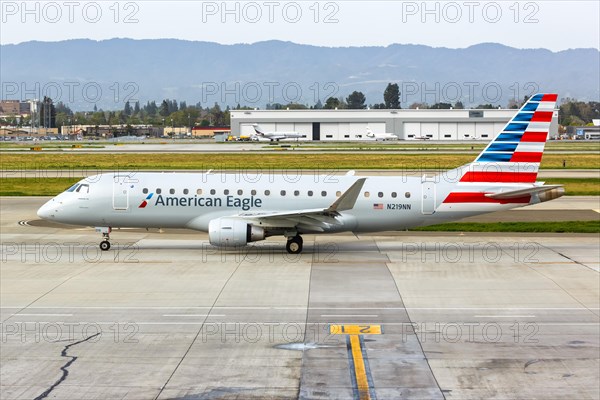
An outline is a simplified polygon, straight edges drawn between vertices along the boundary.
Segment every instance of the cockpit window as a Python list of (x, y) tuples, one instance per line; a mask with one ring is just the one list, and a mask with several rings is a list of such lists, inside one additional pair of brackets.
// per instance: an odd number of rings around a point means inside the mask
[(81, 184), (76, 190), (76, 192), (84, 194), (88, 194), (89, 192), (89, 185), (87, 184)]
[(67, 189), (65, 192), (72, 192), (76, 190), (79, 185), (78, 183), (74, 185)]

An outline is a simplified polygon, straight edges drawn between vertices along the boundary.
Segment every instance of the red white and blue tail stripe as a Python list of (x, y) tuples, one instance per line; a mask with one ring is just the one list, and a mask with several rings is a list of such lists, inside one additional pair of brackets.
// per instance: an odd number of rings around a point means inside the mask
[(537, 94), (531, 97), (479, 155), (474, 162), (460, 168), (460, 180), (444, 200), (443, 205), (455, 204), (477, 203), (489, 205), (496, 204), (528, 204), (530, 200), (530, 194), (509, 198), (495, 198), (490, 196), (497, 192), (525, 187), (534, 185), (555, 110), (557, 94)]
[(557, 94), (536, 94), (530, 98), (497, 136), (490, 143), (478, 157), (475, 163), (498, 162), (519, 162), (540, 163), (552, 120), (557, 99)]

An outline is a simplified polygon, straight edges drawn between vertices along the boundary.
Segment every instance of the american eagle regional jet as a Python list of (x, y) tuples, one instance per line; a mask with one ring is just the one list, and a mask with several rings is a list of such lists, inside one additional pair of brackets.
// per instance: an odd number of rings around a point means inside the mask
[(351, 231), (356, 233), (397, 230), (452, 221), (471, 216), (543, 202), (560, 197), (564, 192), (560, 185), (544, 185), (536, 179), (557, 98), (557, 94), (536, 94), (530, 98), (473, 162), (437, 175), (384, 177), (380, 176), (357, 177), (350, 173), (344, 176), (301, 175), (295, 176), (260, 174), (244, 177), (237, 174), (183, 173), (105, 173), (85, 178), (38, 209), (38, 217), (61, 223), (97, 227), (103, 238), (99, 247), (105, 251), (110, 249), (109, 235), (113, 227), (162, 228), (185, 228), (207, 232), (211, 245), (235, 248), (276, 235), (287, 237), (286, 251), (293, 254), (300, 253), (303, 247), (302, 235)]

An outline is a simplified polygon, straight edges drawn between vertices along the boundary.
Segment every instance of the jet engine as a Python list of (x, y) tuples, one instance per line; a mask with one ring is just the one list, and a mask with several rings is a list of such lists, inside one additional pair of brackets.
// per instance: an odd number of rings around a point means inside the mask
[(265, 239), (265, 233), (263, 228), (252, 225), (240, 219), (228, 218), (219, 218), (210, 221), (208, 228), (210, 244), (221, 247), (230, 247), (243, 246), (248, 243)]

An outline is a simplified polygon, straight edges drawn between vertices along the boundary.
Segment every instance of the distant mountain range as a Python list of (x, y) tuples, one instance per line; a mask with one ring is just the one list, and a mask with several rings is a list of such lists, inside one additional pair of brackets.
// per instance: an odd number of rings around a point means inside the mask
[(263, 108), (269, 102), (287, 103), (291, 101), (311, 105), (332, 95), (345, 97), (354, 90), (363, 91), (369, 104), (384, 102), (382, 94), (388, 82), (398, 82), (402, 92), (402, 106), (406, 107), (415, 102), (454, 102), (460, 99), (466, 106), (484, 103), (505, 106), (509, 99), (516, 96), (520, 99), (534, 90), (558, 92), (561, 98), (570, 97), (587, 101), (600, 99), (600, 52), (595, 49), (576, 49), (554, 52), (544, 49), (517, 49), (493, 43), (478, 44), (464, 49), (433, 48), (428, 46), (395, 44), (385, 47), (321, 47), (277, 41), (230, 45), (169, 39), (144, 40), (116, 39), (97, 41), (80, 39), (57, 42), (31, 42), (0, 46), (2, 99), (42, 97), (45, 93), (77, 110), (91, 110), (95, 103), (99, 109), (122, 109), (124, 99), (134, 98), (143, 103), (149, 100), (175, 99), (209, 106), (215, 103), (233, 106), (239, 104)]

